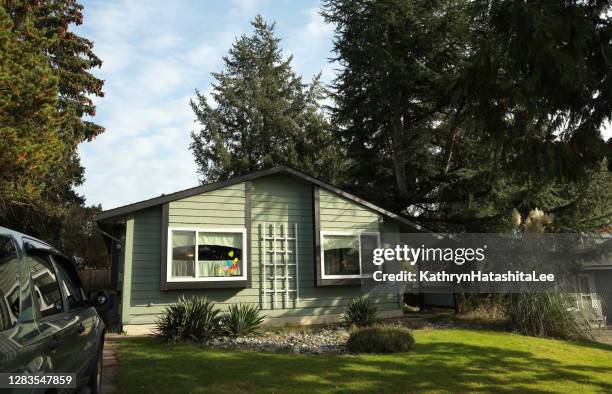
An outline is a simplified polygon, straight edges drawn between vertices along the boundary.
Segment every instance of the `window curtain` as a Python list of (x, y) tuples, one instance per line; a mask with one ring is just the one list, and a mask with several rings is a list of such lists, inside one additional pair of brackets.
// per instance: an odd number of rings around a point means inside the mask
[(173, 255), (172, 260), (172, 277), (195, 277), (195, 231), (172, 231), (172, 251)]
[[(198, 265), (199, 277), (222, 277), (241, 276), (243, 263), (241, 258), (237, 261), (229, 255), (223, 260), (199, 260)], [(198, 245), (224, 246), (242, 251), (242, 233), (212, 233), (200, 232), (198, 235)]]
[(187, 246), (193, 246), (195, 243), (195, 231), (172, 231), (172, 248), (178, 247)]
[(234, 248), (238, 249), (242, 249), (242, 233), (211, 233), (199, 232), (198, 237), (198, 245), (214, 245), (225, 246)]
[(358, 240), (357, 236), (351, 235), (323, 235), (323, 246), (324, 250), (341, 249), (358, 249)]
[(359, 243), (356, 235), (323, 235), (324, 266), (324, 272), (328, 275), (350, 275), (359, 274)]

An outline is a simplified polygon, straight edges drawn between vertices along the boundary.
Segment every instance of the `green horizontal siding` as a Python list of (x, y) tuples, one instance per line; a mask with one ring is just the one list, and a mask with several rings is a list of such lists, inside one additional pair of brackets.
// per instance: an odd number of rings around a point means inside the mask
[(221, 228), (243, 228), (245, 225), (244, 215), (245, 205), (245, 184), (241, 183), (198, 195), (175, 201), (169, 203), (169, 218), (168, 222), (170, 227)]
[(325, 189), (320, 189), (320, 223), (322, 231), (355, 232), (379, 232), (379, 225), (382, 221), (381, 215), (345, 198)]

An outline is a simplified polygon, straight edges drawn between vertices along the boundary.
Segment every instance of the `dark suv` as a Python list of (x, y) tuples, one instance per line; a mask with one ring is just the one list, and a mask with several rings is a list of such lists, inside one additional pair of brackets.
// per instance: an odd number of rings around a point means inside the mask
[(47, 243), (0, 226), (0, 372), (32, 375), (53, 374), (76, 374), (77, 389), (89, 387), (89, 391), (95, 394), (100, 390), (102, 367), (102, 355), (105, 327), (93, 305), (103, 305), (106, 301), (104, 293), (98, 293), (90, 300), (82, 288), (76, 269), (70, 260)]

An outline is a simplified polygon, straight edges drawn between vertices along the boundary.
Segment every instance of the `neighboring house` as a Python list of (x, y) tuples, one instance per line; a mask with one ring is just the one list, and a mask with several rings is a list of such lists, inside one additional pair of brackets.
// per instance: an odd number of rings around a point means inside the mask
[(597, 263), (586, 265), (578, 275), (576, 281), (575, 285), (577, 296), (577, 306), (587, 311), (588, 316), (593, 325), (599, 326), (612, 323), (612, 262), (608, 260)]
[[(99, 227), (107, 236), (107, 244), (112, 257), (113, 284), (120, 295), (120, 312), (123, 329), (129, 333), (149, 332), (154, 322), (166, 305), (177, 301), (181, 295), (207, 296), (223, 308), (235, 303), (254, 303), (261, 306), (269, 324), (337, 322), (348, 300), (361, 296), (360, 279), (362, 250), (380, 245), (380, 234), (426, 231), (408, 220), (298, 171), (284, 167), (276, 167), (224, 181), (201, 186), (102, 212), (97, 218)], [(379, 294), (372, 297), (382, 316), (390, 317), (402, 314), (402, 294)]]

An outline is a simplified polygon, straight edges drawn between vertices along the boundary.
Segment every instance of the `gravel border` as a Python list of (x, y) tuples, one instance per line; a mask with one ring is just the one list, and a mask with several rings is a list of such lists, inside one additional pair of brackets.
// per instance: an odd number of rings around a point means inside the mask
[(343, 354), (347, 353), (345, 345), (350, 333), (343, 327), (339, 326), (337, 327), (318, 327), (308, 328), (288, 329), (277, 332), (266, 332), (260, 335), (252, 335), (235, 338), (222, 338), (214, 341), (208, 344), (209, 347), (220, 349), (244, 349), (265, 352), (287, 352), (307, 354)]

